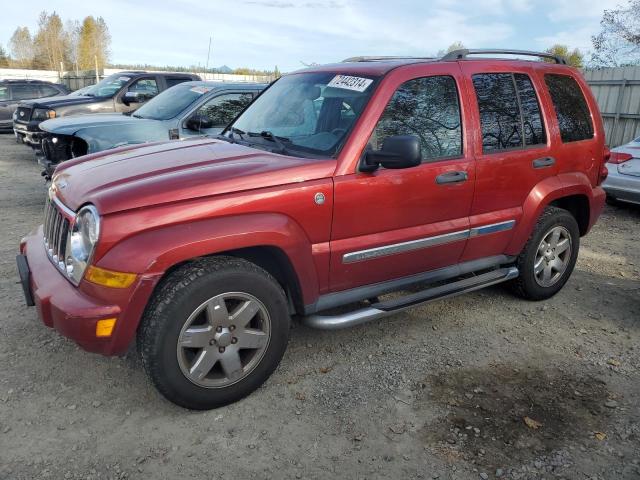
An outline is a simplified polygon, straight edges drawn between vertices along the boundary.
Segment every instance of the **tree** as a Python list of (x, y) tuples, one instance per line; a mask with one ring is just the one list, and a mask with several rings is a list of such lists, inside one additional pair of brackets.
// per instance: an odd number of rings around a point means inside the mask
[[(583, 55), (580, 50), (576, 48), (570, 51), (568, 45), (556, 44), (550, 48), (545, 51), (547, 53), (560, 56), (566, 59), (568, 64), (574, 67), (578, 68), (582, 68), (584, 65), (584, 59)], [(544, 59), (546, 60), (544, 61), (553, 62), (553, 60)]]
[(38, 30), (34, 38), (34, 45), (35, 51), (34, 62), (35, 66), (43, 66), (50, 70), (60, 70), (60, 62), (66, 63), (67, 59), (68, 43), (60, 16), (54, 11), (52, 14), (42, 11), (39, 16), (38, 23)]
[(104, 67), (108, 61), (110, 56), (110, 46), (111, 38), (106, 23), (102, 17), (95, 18), (92, 16), (88, 16), (83, 21), (79, 31), (78, 52), (78, 62), (80, 69), (90, 70), (94, 68), (96, 58), (100, 66)]
[(65, 24), (65, 34), (67, 41), (68, 48), (67, 57), (72, 67), (77, 71), (79, 68), (79, 47), (80, 31), (81, 27), (79, 21), (76, 20), (72, 21), (67, 21)]
[(4, 48), (0, 44), (0, 68), (5, 68), (9, 67), (9, 58)]
[(438, 51), (436, 56), (439, 58), (453, 51), (458, 50), (464, 49), (466, 48), (462, 42), (460, 41), (456, 41), (449, 45), (449, 47), (445, 50), (440, 50)]
[(13, 58), (15, 61), (18, 67), (26, 68), (31, 66), (34, 54), (33, 41), (30, 33), (28, 27), (17, 27), (12, 36), (9, 42), (9, 48)]
[(604, 11), (603, 17), (600, 23), (601, 27), (600, 33), (592, 37), (593, 49), (591, 61), (595, 66), (615, 66), (640, 64), (640, 0), (628, 0), (626, 6)]

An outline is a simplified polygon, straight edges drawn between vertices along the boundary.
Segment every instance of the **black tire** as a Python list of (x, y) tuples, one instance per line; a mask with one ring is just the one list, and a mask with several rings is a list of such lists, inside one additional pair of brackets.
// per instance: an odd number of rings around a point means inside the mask
[[(219, 256), (200, 259), (180, 267), (166, 277), (156, 290), (144, 313), (137, 335), (137, 344), (144, 368), (152, 382), (162, 395), (172, 402), (183, 407), (196, 410), (212, 409), (234, 402), (246, 396), (262, 385), (277, 367), (286, 349), (290, 325), (290, 317), (283, 289), (271, 275), (256, 265), (240, 258)], [(208, 388), (192, 383), (183, 372), (179, 364), (177, 350), (179, 336), (188, 318), (200, 305), (215, 296), (228, 292), (242, 292), (257, 298), (266, 309), (270, 318), (270, 338), (261, 358), (253, 369), (237, 382), (224, 387)]]
[[(513, 280), (510, 285), (514, 293), (526, 299), (536, 301), (548, 299), (560, 291), (569, 278), (575, 266), (579, 250), (580, 236), (578, 224), (573, 216), (567, 211), (560, 208), (548, 206), (539, 218), (528, 241), (515, 262), (519, 270), (519, 277)], [(551, 230), (558, 226), (565, 228), (570, 237), (571, 249), (565, 270), (551, 286), (541, 286), (535, 278), (534, 267), (539, 245)]]

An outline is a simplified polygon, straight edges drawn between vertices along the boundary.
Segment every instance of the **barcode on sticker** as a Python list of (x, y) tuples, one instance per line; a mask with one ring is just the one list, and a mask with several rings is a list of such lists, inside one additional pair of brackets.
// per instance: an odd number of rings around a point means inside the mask
[(330, 87), (346, 89), (360, 92), (364, 92), (373, 81), (372, 79), (367, 78), (344, 75), (336, 75), (328, 84), (327, 86)]

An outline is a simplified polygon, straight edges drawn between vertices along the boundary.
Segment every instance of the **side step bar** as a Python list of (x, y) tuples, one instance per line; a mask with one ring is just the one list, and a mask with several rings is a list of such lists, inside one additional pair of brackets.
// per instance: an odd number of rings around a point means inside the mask
[(515, 278), (519, 275), (518, 269), (513, 266), (498, 269), (483, 274), (430, 288), (395, 299), (376, 303), (364, 308), (342, 314), (330, 315), (313, 314), (302, 318), (302, 322), (309, 327), (328, 330), (333, 330), (350, 327), (389, 316), (408, 308), (433, 301), (450, 297), (477, 290)]

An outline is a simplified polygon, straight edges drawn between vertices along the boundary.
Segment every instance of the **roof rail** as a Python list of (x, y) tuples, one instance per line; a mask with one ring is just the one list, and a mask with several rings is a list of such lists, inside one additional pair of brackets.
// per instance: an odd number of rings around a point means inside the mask
[(558, 64), (567, 64), (566, 59), (562, 56), (544, 52), (540, 52), (521, 50), (495, 49), (459, 49), (448, 53), (440, 59), (444, 61), (459, 60), (467, 58), (467, 56), (472, 55), (495, 54), (504, 54), (528, 56), (553, 59)]
[(423, 57), (401, 56), (356, 56), (354, 57), (350, 57), (343, 60), (342, 59), (342, 63), (351, 62), (362, 62), (377, 61), (400, 60), (408, 60), (412, 59), (421, 60), (434, 60), (434, 57)]

